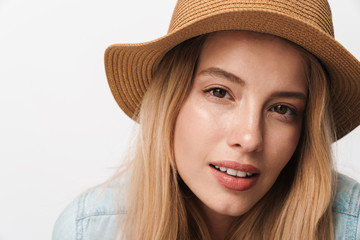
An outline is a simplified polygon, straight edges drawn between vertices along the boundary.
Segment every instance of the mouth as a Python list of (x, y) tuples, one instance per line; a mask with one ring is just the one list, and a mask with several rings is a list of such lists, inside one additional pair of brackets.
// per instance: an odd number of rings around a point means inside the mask
[(244, 191), (248, 190), (254, 186), (255, 186), (259, 178), (260, 172), (257, 168), (251, 165), (245, 164), (241, 164), (237, 162), (231, 161), (219, 161), (217, 162), (213, 162), (209, 164), (210, 169), (212, 174), (219, 183), (226, 188), (231, 190), (238, 191)]
[(250, 178), (255, 177), (260, 174), (257, 173), (254, 173), (245, 171), (235, 170), (237, 169), (228, 168), (211, 164), (210, 163), (210, 167), (211, 167), (218, 171), (226, 174), (233, 177), (238, 178)]

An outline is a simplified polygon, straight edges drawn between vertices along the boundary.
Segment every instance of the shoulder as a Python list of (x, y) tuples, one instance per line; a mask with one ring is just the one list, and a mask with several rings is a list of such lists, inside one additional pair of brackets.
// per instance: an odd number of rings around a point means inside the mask
[(353, 179), (342, 174), (338, 174), (337, 176), (337, 180), (336, 195), (334, 205), (334, 211), (346, 214), (353, 216), (359, 216), (360, 202), (360, 184)]
[(72, 240), (79, 239), (83, 240), (102, 239), (108, 240), (113, 239), (118, 222), (125, 218), (126, 214), (126, 204), (120, 199), (125, 199), (122, 193), (120, 197), (119, 186), (117, 183), (113, 182), (107, 186), (98, 186), (87, 191), (78, 197), (66, 207), (57, 220), (54, 227), (52, 239), (55, 240)]
[(333, 206), (334, 220), (336, 239), (360, 239), (360, 184), (351, 178), (346, 176), (342, 174), (338, 174), (337, 177), (336, 195)]

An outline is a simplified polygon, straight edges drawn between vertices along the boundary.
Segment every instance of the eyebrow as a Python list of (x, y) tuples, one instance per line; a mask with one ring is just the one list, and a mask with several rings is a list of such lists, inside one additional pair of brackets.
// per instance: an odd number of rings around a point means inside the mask
[(245, 82), (237, 76), (224, 70), (219, 68), (212, 67), (201, 71), (199, 74), (207, 74), (212, 75), (218, 77), (224, 78), (236, 83), (237, 83), (243, 86), (244, 84), (245, 86)]
[[(243, 86), (245, 85), (245, 81), (244, 81), (237, 76), (222, 69), (214, 67), (211, 67), (202, 71), (198, 74), (207, 74), (227, 79), (231, 81), (239, 84)], [(289, 91), (291, 92), (285, 91), (279, 91), (271, 94), (270, 98), (288, 98), (297, 99), (305, 101), (307, 100), (307, 97), (304, 93), (300, 92), (295, 92)]]
[(280, 92), (275, 92), (271, 94), (270, 98), (290, 98), (297, 99), (305, 101), (307, 100), (307, 96), (301, 92), (288, 92), (278, 91)]

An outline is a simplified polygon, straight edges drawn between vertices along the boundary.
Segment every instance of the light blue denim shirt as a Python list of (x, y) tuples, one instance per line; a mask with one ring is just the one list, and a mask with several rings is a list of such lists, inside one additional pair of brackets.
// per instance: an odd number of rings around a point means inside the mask
[[(120, 186), (113, 183), (106, 188), (99, 187), (88, 191), (76, 199), (65, 209), (56, 222), (53, 233), (53, 240), (112, 240), (117, 239), (115, 236), (115, 230), (118, 224), (122, 224), (118, 221), (124, 221), (126, 216), (126, 199), (114, 193), (114, 186)], [(339, 174), (337, 187), (336, 198), (333, 207), (336, 240), (360, 240), (360, 184), (350, 178), (343, 175)], [(118, 202), (125, 203), (119, 205)]]

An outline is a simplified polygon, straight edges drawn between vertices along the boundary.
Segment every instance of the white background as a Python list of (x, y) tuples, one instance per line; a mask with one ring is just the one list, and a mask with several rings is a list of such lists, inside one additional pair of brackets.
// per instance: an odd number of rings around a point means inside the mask
[[(103, 54), (106, 47), (110, 44), (148, 41), (166, 34), (172, 10), (175, 5), (175, 0), (140, 1), (118, 0), (64, 0), (60, 1), (48, 0), (0, 0), (0, 173), (0, 240), (18, 239), (41, 240), (50, 239), (53, 225), (57, 217), (65, 206), (82, 191), (107, 179), (119, 163), (126, 147), (134, 125), (117, 106), (108, 88), (103, 65)], [(360, 0), (347, 0), (341, 1), (331, 0), (336, 38), (360, 60)], [(339, 170), (360, 181), (360, 127), (338, 143), (336, 148)]]

